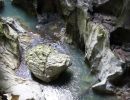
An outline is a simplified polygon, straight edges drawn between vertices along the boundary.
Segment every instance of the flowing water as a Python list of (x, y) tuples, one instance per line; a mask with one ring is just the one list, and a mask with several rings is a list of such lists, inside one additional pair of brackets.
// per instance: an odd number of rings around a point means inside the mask
[(17, 8), (11, 5), (11, 0), (4, 0), (5, 6), (4, 4), (4, 8), (0, 11), (0, 16), (7, 17), (14, 17), (19, 19), (24, 22), (25, 22), (26, 25), (30, 27), (28, 28), (32, 28), (34, 31), (35, 27), (35, 26), (37, 22), (37, 21), (35, 17), (29, 15), (21, 9), (19, 8)]
[[(52, 47), (53, 46), (56, 44), (56, 48), (57, 48), (61, 51), (67, 54), (71, 57), (72, 65), (66, 72), (61, 75), (59, 79), (49, 84), (46, 84), (34, 78), (35, 81), (39, 82), (42, 89), (43, 89), (43, 93), (46, 98), (46, 100), (116, 100), (114, 97), (98, 95), (94, 94), (91, 89), (91, 85), (95, 83), (96, 81), (95, 77), (90, 75), (90, 70), (84, 62), (84, 53), (75, 47), (76, 46), (65, 44), (65, 43), (61, 45), (61, 43), (59, 46), (57, 42), (53, 43), (51, 40)], [(11, 1), (9, 0), (5, 0), (5, 5), (4, 9), (0, 12), (0, 15), (4, 17), (17, 17), (24, 21), (32, 30), (35, 28), (37, 21), (38, 20), (34, 17), (28, 15), (22, 10), (11, 5)], [(22, 77), (30, 79), (32, 79), (29, 71), (23, 62), (18, 70), (17, 74)], [(44, 42), (42, 38), (37, 38), (34, 43), (37, 44)], [(44, 36), (43, 38), (45, 38)], [(22, 75), (23, 74), (25, 75)]]

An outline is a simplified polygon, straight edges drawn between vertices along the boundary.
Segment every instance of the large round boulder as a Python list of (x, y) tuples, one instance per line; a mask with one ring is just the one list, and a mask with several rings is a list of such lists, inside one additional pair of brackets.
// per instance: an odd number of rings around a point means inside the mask
[(56, 79), (59, 75), (67, 69), (71, 64), (71, 63), (70, 59), (68, 55), (59, 53), (51, 47), (46, 45), (38, 45), (34, 47), (33, 48), (28, 50), (25, 55), (25, 59), (28, 66), (30, 70), (34, 75), (37, 78), (45, 82), (49, 82)]

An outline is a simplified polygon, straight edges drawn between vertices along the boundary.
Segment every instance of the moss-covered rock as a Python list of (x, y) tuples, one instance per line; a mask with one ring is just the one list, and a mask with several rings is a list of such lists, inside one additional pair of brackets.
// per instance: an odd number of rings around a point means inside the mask
[(69, 67), (71, 63), (70, 60), (69, 56), (64, 54), (59, 53), (52, 48), (52, 47), (45, 45), (36, 45), (38, 46), (31, 48), (33, 49), (30, 49), (26, 52), (25, 59), (27, 63), (28, 67), (30, 70), (34, 75), (36, 77), (45, 82), (49, 82), (56, 79), (59, 75)]

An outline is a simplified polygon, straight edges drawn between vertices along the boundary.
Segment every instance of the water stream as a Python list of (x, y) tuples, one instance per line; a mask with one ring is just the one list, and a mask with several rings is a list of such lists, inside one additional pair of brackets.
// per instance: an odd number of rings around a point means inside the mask
[(29, 15), (25, 12), (23, 12), (25, 11), (19, 8), (15, 8), (17, 7), (11, 5), (11, 0), (4, 0), (4, 7), (0, 12), (0, 16), (7, 17), (12, 17), (17, 18), (24, 22), (28, 27), (29, 25), (29, 29), (30, 27), (33, 31), (34, 30), (37, 22), (37, 19), (34, 17)]
[[(64, 45), (57, 45), (57, 48), (60, 48), (63, 52), (67, 54), (71, 57), (72, 65), (66, 72), (61, 75), (59, 79), (49, 84), (46, 84), (36, 79), (34, 80), (40, 83), (42, 90), (43, 88), (43, 93), (46, 98), (46, 100), (116, 100), (114, 97), (108, 96), (97, 95), (92, 92), (92, 91), (89, 87), (96, 82), (95, 77), (90, 75), (90, 70), (84, 62), (84, 53), (74, 46), (73, 45), (69, 45), (64, 43)], [(4, 9), (0, 12), (0, 16), (7, 17), (17, 17), (22, 20), (33, 30), (34, 30), (37, 22), (37, 19), (34, 17), (28, 15), (22, 10), (11, 5), (11, 0), (5, 0), (5, 5)], [(28, 69), (27, 68), (24, 64), (21, 64), (21, 65), (18, 72), (19, 73), (18, 75), (22, 77), (25, 76), (24, 78), (32, 79)], [(40, 41), (35, 44), (41, 43), (42, 39)], [(22, 73), (26, 74), (22, 76), (21, 73)], [(54, 44), (53, 42), (52, 45)]]

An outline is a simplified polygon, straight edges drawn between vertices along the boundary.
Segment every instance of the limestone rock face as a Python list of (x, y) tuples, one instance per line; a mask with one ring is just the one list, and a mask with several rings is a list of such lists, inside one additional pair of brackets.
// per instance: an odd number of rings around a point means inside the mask
[(113, 87), (111, 90), (111, 88), (112, 86), (110, 82), (110, 79), (115, 80), (122, 75), (123, 71), (121, 65), (122, 65), (122, 61), (117, 57), (114, 54), (111, 50), (109, 46), (109, 33), (108, 29), (103, 26), (103, 25), (96, 23), (92, 22), (88, 22), (87, 25), (87, 30), (85, 34), (84, 35), (84, 39), (85, 43), (86, 53), (85, 58), (86, 56), (86, 62), (87, 60), (90, 65), (92, 74), (93, 73), (96, 73), (98, 75), (98, 79), (102, 82), (100, 82), (92, 87), (94, 88), (92, 89), (105, 93), (114, 93)]
[(69, 67), (71, 63), (70, 60), (69, 56), (64, 54), (61, 54), (56, 51), (52, 48), (46, 45), (37, 45), (39, 46), (33, 47), (33, 48), (28, 50), (26, 53), (25, 59), (30, 70), (35, 76), (41, 80), (46, 81), (44, 82), (49, 82), (55, 79), (64, 71)]
[(9, 67), (7, 68), (16, 69), (18, 66), (19, 62), (18, 58), (19, 60), (19, 56), (18, 43), (18, 35), (16, 31), (12, 29), (9, 25), (4, 22), (3, 19), (0, 19), (0, 62), (1, 64), (5, 64)]
[(23, 33), (28, 32), (22, 27), (21, 26), (21, 25), (17, 20), (10, 17), (5, 17), (7, 18), (2, 18), (5, 23), (9, 25), (16, 31), (19, 33)]

